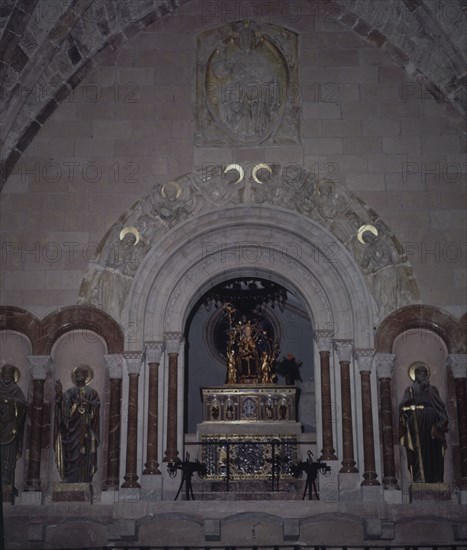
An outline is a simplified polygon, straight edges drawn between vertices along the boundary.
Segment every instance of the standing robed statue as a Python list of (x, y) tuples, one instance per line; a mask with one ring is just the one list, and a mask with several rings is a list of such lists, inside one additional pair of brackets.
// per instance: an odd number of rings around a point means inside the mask
[(100, 401), (98, 392), (88, 385), (92, 379), (92, 369), (86, 365), (80, 365), (73, 370), (72, 379), (75, 385), (64, 393), (60, 380), (56, 380), (55, 389), (56, 393), (55, 404), (55, 446), (56, 462), (62, 481), (69, 483), (78, 483), (91, 482), (93, 476), (97, 469), (97, 450), (99, 443), (99, 433)]
[(17, 384), (19, 373), (18, 369), (14, 365), (6, 364), (1, 368), (0, 379), (0, 440), (1, 474), (2, 486), (4, 499), (12, 499), (17, 493), (14, 483), (15, 471), (17, 459), (21, 456), (22, 452), (24, 428), (25, 424), (28, 405), (22, 390)]
[(409, 375), (413, 380), (413, 384), (405, 390), (400, 406), (400, 429), (401, 443), (406, 449), (408, 466), (414, 482), (423, 482), (430, 483), (443, 482), (444, 476), (444, 456), (447, 445), (446, 440), (446, 434), (448, 430), (448, 418), (445, 406), (436, 387), (430, 384), (429, 378), (430, 372), (426, 364), (422, 362), (416, 362), (409, 367)]

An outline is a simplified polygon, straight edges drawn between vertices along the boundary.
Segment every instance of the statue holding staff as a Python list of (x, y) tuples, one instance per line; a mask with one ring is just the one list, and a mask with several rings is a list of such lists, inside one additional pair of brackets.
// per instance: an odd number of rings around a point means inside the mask
[(446, 446), (446, 433), (448, 429), (448, 419), (445, 405), (441, 399), (438, 389), (430, 384), (429, 380), (430, 372), (426, 364), (422, 362), (415, 362), (409, 368), (409, 374), (413, 381), (412, 385), (405, 390), (400, 406), (401, 436), (401, 444), (406, 448), (408, 465), (414, 482), (425, 482), (430, 483), (443, 482), (444, 474), (444, 457)]

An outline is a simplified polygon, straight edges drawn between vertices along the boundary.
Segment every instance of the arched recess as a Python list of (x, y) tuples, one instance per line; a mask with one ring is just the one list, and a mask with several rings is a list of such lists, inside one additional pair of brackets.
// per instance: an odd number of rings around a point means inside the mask
[(70, 306), (51, 313), (42, 320), (41, 325), (41, 335), (40, 339), (37, 343), (37, 348), (36, 353), (40, 355), (46, 355), (50, 354), (54, 342), (62, 335), (67, 332), (74, 330), (87, 330), (95, 333), (105, 341), (108, 354), (117, 354), (123, 352), (123, 332), (120, 326), (112, 317), (96, 308), (89, 306)]
[[(332, 328), (336, 338), (354, 340), (355, 347), (366, 348), (373, 346), (373, 315), (371, 298), (364, 277), (352, 256), (337, 238), (316, 222), (281, 208), (252, 205), (234, 207), (202, 214), (179, 225), (167, 234), (148, 252), (134, 278), (122, 312), (123, 325), (134, 329), (126, 337), (126, 349), (140, 351), (142, 342), (162, 340), (165, 332), (182, 332), (189, 312), (200, 297), (212, 286), (235, 276), (256, 276), (272, 279), (302, 297), (315, 330)], [(246, 250), (255, 251), (253, 256), (246, 254)]]
[(25, 309), (19, 307), (9, 306), (0, 306), (0, 331), (6, 330), (13, 331), (23, 334), (31, 341), (32, 352), (36, 354), (37, 341), (38, 343), (41, 327), (41, 321)]
[(445, 343), (449, 353), (463, 353), (463, 338), (462, 323), (457, 321), (453, 316), (436, 307), (421, 304), (403, 307), (395, 311), (385, 318), (379, 326), (375, 336), (375, 346), (377, 352), (386, 353), (391, 353), (394, 341), (399, 335), (406, 331), (413, 329), (425, 329), (433, 332), (440, 336)]

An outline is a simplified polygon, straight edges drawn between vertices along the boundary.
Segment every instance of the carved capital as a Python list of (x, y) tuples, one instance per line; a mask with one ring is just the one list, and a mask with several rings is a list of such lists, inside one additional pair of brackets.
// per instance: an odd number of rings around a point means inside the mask
[(122, 379), (123, 375), (124, 358), (122, 354), (110, 354), (104, 356), (106, 362), (108, 373), (110, 379)]
[(316, 343), (319, 352), (326, 351), (330, 352), (332, 348), (332, 341), (334, 334), (334, 330), (318, 330), (314, 332), (314, 336)]
[(34, 380), (45, 380), (47, 376), (48, 370), (52, 367), (53, 363), (52, 358), (48, 355), (36, 355), (34, 356), (32, 355), (28, 357), (31, 371), (31, 375)]
[(467, 354), (450, 354), (446, 360), (447, 364), (451, 370), (455, 379), (462, 378), (467, 378)]
[(356, 349), (354, 353), (357, 362), (357, 366), (360, 372), (370, 372), (371, 374), (373, 363), (373, 358), (375, 353), (375, 349), (371, 348), (366, 348), (364, 349)]
[(353, 348), (353, 342), (350, 340), (334, 340), (335, 347), (339, 361), (340, 362), (350, 362), (351, 360)]
[(165, 342), (165, 346), (167, 353), (179, 353), (181, 344), (183, 341), (183, 334), (180, 332), (166, 332), (164, 334)]
[(396, 355), (389, 353), (376, 353), (374, 357), (374, 362), (376, 366), (377, 375), (379, 379), (386, 378), (392, 378), (394, 366), (394, 362)]
[(164, 349), (164, 342), (157, 341), (153, 342), (146, 342), (146, 355), (148, 363), (158, 363), (159, 365)]
[(141, 370), (142, 362), (142, 352), (124, 352), (124, 357), (127, 370), (129, 374), (135, 374), (139, 375)]

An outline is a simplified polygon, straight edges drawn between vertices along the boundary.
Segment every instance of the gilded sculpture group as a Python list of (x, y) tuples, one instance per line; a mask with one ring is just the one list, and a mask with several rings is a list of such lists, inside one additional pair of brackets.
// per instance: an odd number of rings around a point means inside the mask
[(264, 384), (273, 384), (272, 366), (278, 354), (279, 350), (277, 342), (269, 337), (258, 319), (247, 319), (243, 316), (240, 320), (236, 321), (234, 316), (239, 312), (230, 304), (226, 304), (224, 308), (229, 318), (229, 330), (227, 346), (227, 369), (226, 384), (233, 384), (247, 382), (252, 382)]
[[(55, 382), (55, 407), (54, 444), (57, 467), (63, 483), (90, 483), (97, 468), (97, 450), (99, 443), (100, 401), (98, 392), (89, 386), (92, 376), (92, 369), (86, 365), (79, 365), (72, 372), (74, 386), (64, 392), (60, 380)], [(401, 443), (406, 449), (408, 467), (414, 482), (436, 483), (444, 480), (444, 457), (448, 427), (448, 418), (445, 406), (436, 387), (429, 383), (430, 372), (426, 364), (416, 361), (408, 371), (414, 383), (406, 389), (399, 407), (401, 422)], [(14, 365), (7, 364), (2, 367), (0, 375), (0, 440), (1, 476), (4, 499), (13, 499), (17, 491), (14, 485), (16, 463), (22, 452), (24, 430), (29, 404), (17, 382), (20, 373)], [(271, 366), (277, 355), (277, 344), (268, 339), (260, 325), (253, 320), (244, 319), (236, 324), (233, 323), (234, 308), (226, 306), (226, 310), (231, 321), (227, 353), (228, 357), (227, 383), (232, 384), (251, 377), (261, 383), (272, 383)]]

